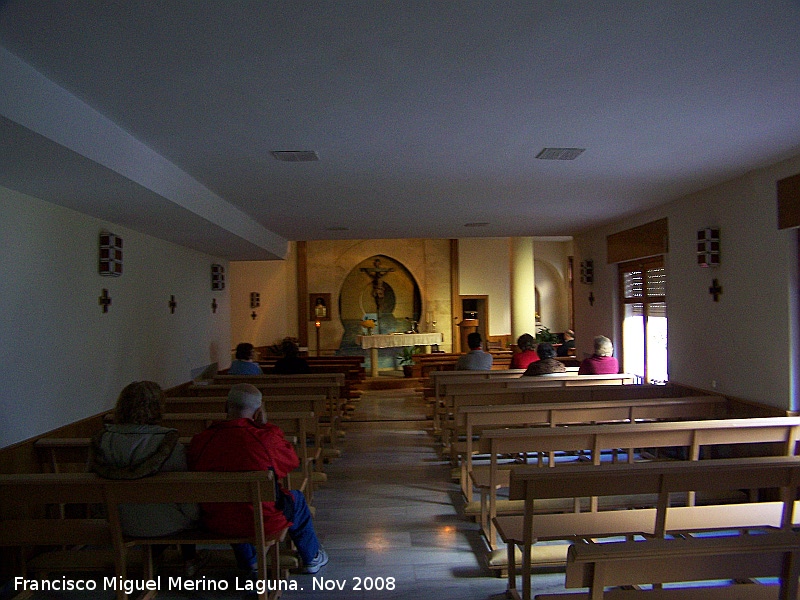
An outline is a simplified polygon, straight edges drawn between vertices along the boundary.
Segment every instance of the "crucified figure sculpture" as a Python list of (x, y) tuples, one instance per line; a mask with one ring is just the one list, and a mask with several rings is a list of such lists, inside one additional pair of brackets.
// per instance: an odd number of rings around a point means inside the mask
[(382, 268), (380, 259), (376, 258), (373, 262), (373, 266), (359, 269), (369, 276), (372, 282), (372, 290), (371, 294), (375, 302), (377, 317), (377, 333), (380, 333), (380, 318), (381, 306), (385, 293), (385, 284), (381, 279), (388, 273), (394, 271), (394, 268)]

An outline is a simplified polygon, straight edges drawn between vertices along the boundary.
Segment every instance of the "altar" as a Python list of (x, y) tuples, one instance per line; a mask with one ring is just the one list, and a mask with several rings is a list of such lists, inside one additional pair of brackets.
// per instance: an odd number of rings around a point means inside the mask
[(416, 346), (420, 346), (424, 347), (426, 353), (430, 353), (430, 346), (442, 343), (443, 337), (442, 332), (435, 332), (431, 333), (398, 333), (374, 335), (367, 335), (356, 337), (362, 349), (370, 349), (370, 376), (374, 377), (378, 377), (378, 349), (383, 348)]

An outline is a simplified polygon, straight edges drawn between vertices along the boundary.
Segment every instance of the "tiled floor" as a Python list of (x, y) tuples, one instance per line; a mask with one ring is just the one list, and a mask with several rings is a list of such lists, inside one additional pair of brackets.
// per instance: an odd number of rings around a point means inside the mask
[[(325, 467), (329, 481), (317, 490), (314, 500), (317, 532), (330, 557), (330, 563), (315, 576), (292, 576), (300, 590), (283, 592), (286, 600), (358, 599), (362, 598), (394, 600), (487, 600), (504, 598), (505, 580), (494, 576), (482, 564), (484, 545), (476, 525), (463, 519), (457, 511), (460, 494), (458, 485), (450, 480), (450, 465), (439, 457), (424, 414), (425, 406), (421, 396), (412, 390), (367, 391), (358, 405), (352, 421), (344, 425), (343, 456)], [(158, 597), (167, 600), (175, 598), (239, 599), (244, 593), (231, 590), (225, 593), (162, 591)], [(534, 593), (563, 591), (563, 572), (535, 576)], [(108, 600), (114, 597), (112, 592), (76, 594), (35, 593), (33, 599)], [(230, 578), (232, 572), (210, 567), (201, 574), (210, 579)], [(325, 585), (330, 589), (314, 589), (314, 580)]]

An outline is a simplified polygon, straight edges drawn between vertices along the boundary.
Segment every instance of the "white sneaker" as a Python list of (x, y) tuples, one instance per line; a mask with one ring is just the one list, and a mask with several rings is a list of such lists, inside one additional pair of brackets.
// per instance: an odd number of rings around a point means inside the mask
[(302, 567), (302, 573), (307, 574), (315, 574), (328, 563), (329, 558), (325, 550), (321, 547), (320, 547), (317, 554), (312, 561)]

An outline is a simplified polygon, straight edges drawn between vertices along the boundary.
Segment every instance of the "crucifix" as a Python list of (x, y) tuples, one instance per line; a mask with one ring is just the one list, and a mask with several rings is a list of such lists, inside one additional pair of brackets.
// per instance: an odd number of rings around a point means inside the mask
[(593, 292), (590, 292), (588, 299), (590, 306), (593, 306), (595, 299), (593, 295)]
[(368, 275), (372, 281), (372, 295), (375, 301), (377, 318), (377, 333), (380, 333), (380, 318), (381, 304), (385, 294), (385, 283), (380, 279), (388, 273), (394, 271), (394, 268), (382, 268), (380, 258), (376, 258), (373, 262), (373, 267), (361, 268), (361, 271)]
[(175, 300), (175, 296), (171, 294), (170, 299), (168, 305), (170, 309), (171, 314), (174, 314), (177, 306), (177, 302)]
[(712, 281), (712, 286), (708, 288), (709, 293), (713, 296), (713, 301), (718, 302), (719, 300), (719, 295), (722, 293), (723, 289), (719, 284), (718, 279), (714, 278)]
[(215, 314), (218, 307), (216, 300), (216, 298), (214, 298), (213, 297), (211, 306), (212, 310), (213, 311), (211, 312)]
[(98, 299), (98, 303), (102, 308), (103, 313), (107, 313), (112, 301), (109, 295), (108, 289), (102, 289), (102, 295)]

